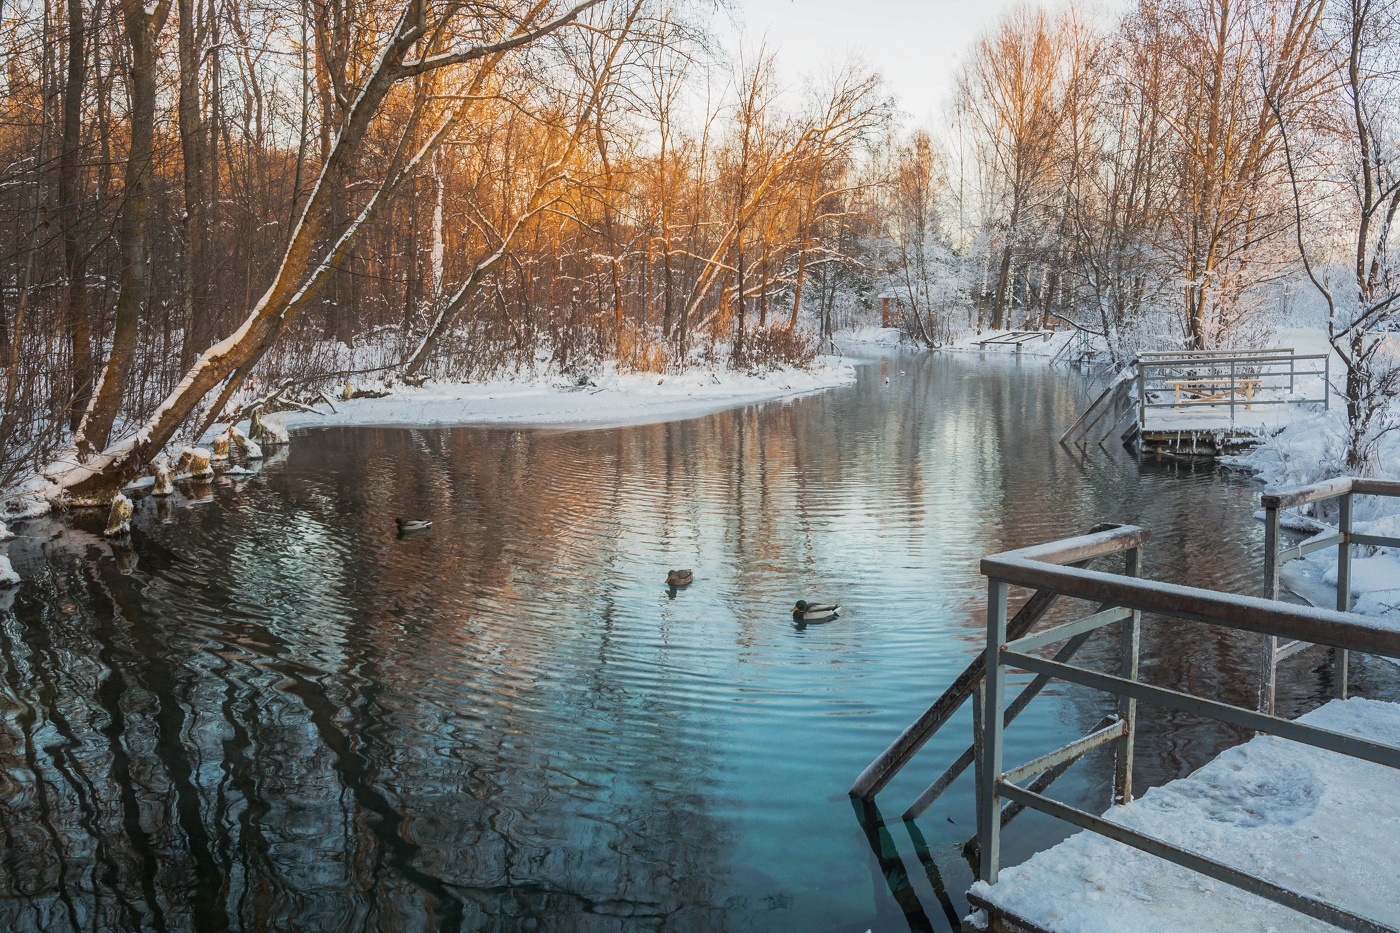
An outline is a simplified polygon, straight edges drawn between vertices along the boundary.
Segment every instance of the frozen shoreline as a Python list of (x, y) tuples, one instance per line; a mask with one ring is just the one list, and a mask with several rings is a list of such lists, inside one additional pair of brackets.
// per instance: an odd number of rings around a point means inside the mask
[[(1306, 485), (1348, 472), (1345, 465), (1345, 414), (1341, 405), (1335, 403), (1330, 410), (1301, 414), (1262, 441), (1257, 447), (1239, 456), (1221, 458), (1221, 464), (1247, 470), (1269, 489), (1280, 490)], [(1400, 552), (1391, 548), (1368, 549), (1358, 548), (1352, 563), (1352, 611), (1376, 617), (1400, 620)], [(1328, 548), (1284, 565), (1280, 572), (1285, 586), (1312, 605), (1334, 607), (1336, 598), (1336, 549)], [(1353, 527), (1357, 533), (1391, 537), (1400, 536), (1400, 501), (1373, 497), (1358, 497)], [(1377, 477), (1400, 480), (1400, 431), (1384, 436), (1376, 452)], [(1305, 353), (1331, 352), (1322, 332), (1302, 329), (1281, 332), (1279, 342)], [(1321, 514), (1319, 527), (1330, 534), (1335, 517)], [(1334, 357), (1332, 370), (1335, 382), (1342, 363)]]
[(397, 387), (387, 397), (334, 401), (335, 410), (318, 413), (297, 411), (279, 412), (276, 417), (290, 430), (324, 427), (377, 427), (480, 426), (559, 427), (590, 429), (681, 420), (758, 403), (789, 399), (855, 383), (855, 364), (840, 358), (822, 357), (809, 369), (787, 367), (755, 375), (723, 370), (693, 370), (678, 374), (620, 374), (610, 369), (581, 385), (570, 385), (554, 377), (469, 383), (433, 383), (420, 387)]

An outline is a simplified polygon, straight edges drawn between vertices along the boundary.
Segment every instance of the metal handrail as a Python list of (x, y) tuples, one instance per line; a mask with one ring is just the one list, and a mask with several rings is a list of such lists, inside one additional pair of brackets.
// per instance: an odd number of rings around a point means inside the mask
[[(1352, 529), (1354, 495), (1371, 495), (1400, 498), (1400, 482), (1354, 477), (1340, 477), (1300, 487), (1261, 494), (1261, 504), (1265, 512), (1265, 589), (1276, 600), (1280, 591), (1280, 569), (1283, 563), (1331, 547), (1338, 547), (1336, 610), (1346, 612), (1350, 607), (1352, 545), (1400, 547), (1400, 538), (1357, 534)], [(1339, 507), (1338, 531), (1334, 534), (1315, 537), (1290, 548), (1281, 548), (1281, 512), (1286, 509), (1338, 499)], [(1264, 646), (1259, 709), (1272, 713), (1276, 705), (1277, 664), (1315, 643), (1300, 638), (1281, 645), (1276, 635), (1268, 635)], [(1333, 661), (1333, 682), (1336, 695), (1344, 698), (1348, 692), (1349, 660), (1346, 648), (1337, 647)]]
[(1159, 358), (1142, 359), (1149, 354), (1139, 354), (1139, 365), (1148, 368), (1171, 368), (1186, 364), (1193, 364), (1199, 366), (1211, 366), (1232, 363), (1248, 363), (1252, 364), (1298, 360), (1326, 359), (1329, 354), (1304, 354), (1282, 353), (1254, 354), (1231, 351), (1235, 356), (1207, 357), (1194, 358), (1184, 355)]
[[(980, 688), (984, 675), (985, 655), (979, 654), (928, 708), (862, 771), (848, 792), (853, 798), (872, 800)], [(1071, 540), (1061, 552), (1064, 561), (1081, 565), (1095, 558), (1127, 552), (1130, 572), (1136, 572), (1138, 549), (1151, 537), (1145, 529), (1101, 523), (1085, 536)], [(1032, 596), (1008, 623), (1009, 630), (1018, 636), (1026, 634), (1048, 613), (1059, 597), (1049, 592)], [(948, 770), (923, 793), (905, 815), (909, 819), (923, 812), (973, 761), (973, 749), (969, 748)], [(1012, 719), (1043, 687), (1048, 678), (1031, 684), (1011, 706), (1007, 715)], [(1066, 661), (1083, 641), (1071, 640), (1068, 653), (1059, 658)]]
[[(1385, 626), (1374, 619), (1352, 613), (1288, 604), (1265, 598), (1240, 595), (1065, 566), (1053, 558), (1060, 553), (1047, 544), (982, 558), (981, 573), (1001, 583), (1031, 587), (1075, 598), (1215, 624), (1242, 631), (1291, 637), (1307, 635), (1314, 643), (1400, 658), (1400, 629)], [(1147, 530), (1134, 526), (1123, 526), (1107, 535), (1145, 534)], [(1066, 540), (1072, 545), (1092, 544), (1099, 535), (1088, 535)]]
[[(1168, 356), (1160, 352), (1142, 354), (1135, 360), (1138, 424), (1140, 430), (1146, 426), (1148, 411), (1158, 409), (1184, 409), (1188, 407), (1229, 407), (1231, 427), (1235, 424), (1239, 393), (1242, 387), (1246, 388), (1245, 406), (1252, 409), (1256, 405), (1294, 405), (1320, 402), (1330, 410), (1330, 354), (1297, 354), (1289, 349), (1281, 351), (1217, 351), (1214, 356), (1210, 351), (1197, 351), (1196, 355)], [(1149, 399), (1149, 392), (1171, 392), (1162, 373), (1173, 371), (1208, 371), (1218, 380), (1228, 379), (1225, 390), (1212, 398), (1180, 398), (1180, 392), (1172, 402), (1154, 402)], [(1299, 376), (1323, 376), (1323, 390), (1321, 398), (1294, 398), (1276, 399), (1254, 398), (1253, 389), (1285, 389), (1293, 393)], [(1321, 369), (1298, 369), (1299, 363), (1321, 360)]]
[(1239, 356), (1269, 355), (1274, 354), (1282, 356), (1294, 354), (1295, 350), (1291, 347), (1281, 347), (1277, 348), (1245, 349), (1189, 350), (1142, 351), (1137, 354), (1138, 358), (1168, 357), (1181, 358), (1198, 357), (1205, 358), (1234, 355)]
[[(1319, 898), (1312, 897), (1049, 798), (1035, 786), (1017, 786), (1039, 769), (1055, 767), (1092, 747), (1114, 743), (1118, 750), (1115, 786), (1116, 802), (1130, 801), (1136, 702), (1165, 706), (1400, 769), (1400, 748), (1141, 682), (1137, 677), (1140, 615), (1144, 611), (1274, 637), (1300, 638), (1315, 643), (1400, 658), (1400, 632), (1364, 616), (1095, 571), (1073, 564), (1078, 556), (1125, 537), (1146, 541), (1145, 529), (1126, 527), (985, 557), (980, 568), (988, 578), (986, 681), (976, 739), (981, 750), (977, 787), (979, 879), (995, 885), (999, 871), (1003, 800), (1040, 811), (1232, 885), (1343, 929), (1376, 933), (1397, 931)], [(1118, 724), (1106, 725), (1025, 767), (1003, 768), (1006, 671), (1010, 667), (1108, 692), (1118, 697)], [(1122, 623), (1119, 673), (1114, 675), (1024, 653), (1048, 645), (1052, 637), (1082, 639), (1096, 629), (1089, 619), (1036, 635), (1007, 636), (1007, 594), (1012, 584), (1133, 611)], [(1357, 480), (1367, 490), (1400, 485)], [(1118, 624), (1119, 619), (1101, 611), (1101, 626)]]

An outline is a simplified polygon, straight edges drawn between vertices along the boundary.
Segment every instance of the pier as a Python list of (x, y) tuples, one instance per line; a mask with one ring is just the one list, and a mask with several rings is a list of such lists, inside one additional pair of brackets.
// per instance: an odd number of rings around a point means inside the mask
[[(904, 812), (905, 821), (916, 819), (970, 766), (977, 787), (977, 832), (964, 849), (978, 865), (965, 930), (1024, 931), (1155, 929), (1334, 929), (1372, 933), (1400, 930), (1400, 900), (1393, 895), (1400, 853), (1400, 705), (1347, 697), (1349, 655), (1356, 651), (1400, 660), (1400, 625), (1345, 611), (1350, 550), (1357, 545), (1400, 547), (1400, 538), (1354, 534), (1350, 521), (1355, 496), (1400, 497), (1400, 483), (1346, 478), (1264, 496), (1267, 546), (1261, 574), (1264, 592), (1277, 596), (1278, 567), (1286, 560), (1327, 547), (1337, 547), (1342, 594), (1335, 610), (1141, 579), (1141, 549), (1151, 540), (1147, 528), (1103, 525), (1084, 535), (985, 557), (980, 566), (988, 584), (986, 648), (927, 711), (860, 775), (850, 791), (857, 800), (871, 801), (965, 701), (974, 700), (970, 746)], [(1143, 614), (1207, 624), (1260, 638), (1262, 673), (1258, 707), (1248, 708), (1145, 682), (1138, 674)], [(1257, 737), (1222, 754), (1191, 775), (1134, 796), (1133, 765), (1140, 702), (1251, 730)], [(1115, 709), (1080, 738), (1019, 764), (1004, 760), (1004, 736), (1016, 718), (1051, 680), (1075, 684), (1113, 695)], [(1293, 720), (1274, 715), (1272, 694), (1280, 663), (1316, 645), (1331, 650), (1332, 701)], [(1115, 756), (1107, 813), (1098, 814), (1055, 800), (1050, 785), (1089, 752), (1107, 746)], [(1084, 830), (1018, 866), (1002, 870), (1001, 839), (1004, 829), (1027, 807)], [(1281, 511), (1324, 503), (1340, 510), (1338, 530), (1293, 547), (1280, 545)], [(1083, 645), (1096, 636), (1112, 637), (1117, 661), (1108, 671), (1072, 663)], [(1085, 604), (1088, 613), (1036, 632), (1036, 625), (1060, 599)], [(1016, 697), (1006, 696), (1010, 669), (1035, 675)], [(1012, 589), (1031, 593), (1014, 613), (1009, 609)]]
[(1326, 354), (1298, 354), (1291, 348), (1142, 352), (1114, 379), (1061, 438), (1061, 444), (1103, 442), (1116, 433), (1125, 445), (1146, 455), (1172, 459), (1207, 459), (1244, 450), (1256, 443), (1261, 435), (1281, 428), (1300, 412), (1330, 407), (1330, 357)]

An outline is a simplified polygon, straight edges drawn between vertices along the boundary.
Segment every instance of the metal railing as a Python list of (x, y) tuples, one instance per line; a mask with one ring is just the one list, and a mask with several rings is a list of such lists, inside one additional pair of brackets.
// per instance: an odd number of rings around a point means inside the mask
[[(1352, 529), (1354, 496), (1365, 495), (1400, 498), (1400, 482), (1343, 477), (1301, 487), (1260, 495), (1265, 515), (1265, 589), (1276, 600), (1280, 591), (1280, 569), (1284, 563), (1330, 547), (1337, 547), (1336, 610), (1343, 613), (1350, 609), (1352, 548), (1356, 545), (1400, 547), (1400, 538), (1355, 533)], [(1282, 512), (1302, 505), (1327, 503), (1334, 500), (1338, 503), (1338, 521), (1335, 532), (1316, 535), (1292, 547), (1282, 547)], [(1265, 645), (1259, 709), (1272, 714), (1276, 706), (1277, 665), (1281, 661), (1311, 646), (1310, 642), (1294, 640), (1281, 645), (1276, 636), (1267, 636)], [(1349, 660), (1345, 649), (1337, 649), (1333, 659), (1333, 685), (1336, 696), (1347, 696)]]
[[(1360, 759), (1400, 769), (1400, 748), (1139, 681), (1138, 676), (1140, 618), (1143, 612), (1206, 623), (1237, 631), (1400, 658), (1400, 632), (1358, 615), (1139, 579), (1137, 552), (1149, 537), (1143, 528), (1126, 526), (983, 558), (980, 569), (988, 579), (986, 671), (981, 711), (974, 726), (980, 762), (977, 784), (979, 879), (995, 885), (1000, 869), (1001, 831), (1011, 807), (1029, 807), (1347, 930), (1396, 933), (1392, 928), (1327, 902), (1044, 796), (1038, 781), (1093, 748), (1114, 743), (1117, 753), (1114, 794), (1116, 803), (1130, 801), (1137, 702), (1166, 707)], [(1019, 766), (1008, 768), (1003, 761), (1004, 733), (1011, 718), (1005, 695), (1008, 668), (1036, 674), (1036, 683), (1055, 679), (1104, 691), (1118, 698), (1114, 717), (1086, 736)], [(1032, 635), (1014, 619), (1008, 619), (1008, 589), (1013, 586), (1035, 589), (1034, 601), (1064, 597), (1088, 601), (1100, 607), (1088, 617)], [(1118, 672), (1115, 676), (1066, 663), (1065, 649), (1103, 627), (1120, 623)], [(1083, 566), (1084, 559), (1117, 550), (1129, 551), (1129, 575), (1099, 572)], [(1030, 654), (1063, 642), (1065, 646), (1053, 659)], [(1369, 487), (1352, 486), (1346, 494), (1369, 492)]]
[[(1230, 426), (1235, 427), (1238, 408), (1252, 409), (1258, 406), (1318, 403), (1330, 409), (1330, 356), (1326, 354), (1297, 354), (1290, 348), (1268, 350), (1245, 350), (1140, 353), (1135, 362), (1139, 426), (1146, 426), (1148, 411), (1164, 409), (1228, 408)], [(1320, 397), (1297, 396), (1298, 378), (1306, 376), (1323, 376)]]
[[(872, 800), (969, 699), (978, 698), (973, 704), (974, 731), (980, 734), (981, 694), (985, 672), (985, 654), (977, 655), (936, 701), (861, 773), (848, 793), (859, 800)], [(1077, 550), (1070, 559), (1075, 567), (1084, 567), (1097, 558), (1124, 553), (1126, 572), (1137, 573), (1138, 549), (1148, 536), (1141, 528), (1115, 534), (1120, 525), (1102, 524), (1091, 530), (1087, 539), (1093, 542)], [(903, 820), (913, 820), (924, 813), (978, 757), (977, 743), (971, 743), (953, 763), (927, 788), (903, 814)], [(1026, 635), (1053, 607), (1059, 599), (1058, 593), (1037, 593), (1027, 600), (1007, 625), (1014, 638)], [(1048, 676), (1035, 678), (1006, 710), (1006, 721), (1009, 725), (1050, 680)], [(1073, 636), (1055, 657), (1058, 662), (1070, 660), (1092, 632)], [(1070, 760), (1060, 769), (1043, 777), (1040, 786), (1045, 789), (1074, 759)], [(966, 845), (969, 850), (975, 849), (977, 842), (975, 835)], [(1009, 822), (1020, 808), (1009, 811), (1004, 821)], [(1094, 617), (1096, 621), (1105, 622), (1104, 618)]]

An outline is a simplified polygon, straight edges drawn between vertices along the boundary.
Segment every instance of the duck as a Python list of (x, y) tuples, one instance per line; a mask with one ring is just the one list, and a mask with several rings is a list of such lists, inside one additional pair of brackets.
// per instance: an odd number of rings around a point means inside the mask
[(424, 531), (428, 530), (432, 525), (432, 521), (414, 520), (408, 520), (401, 517), (394, 519), (400, 534)]
[(794, 621), (826, 621), (832, 618), (839, 612), (841, 607), (835, 604), (812, 602), (805, 600), (798, 600), (792, 610)]
[(690, 585), (693, 581), (693, 571), (688, 569), (672, 570), (668, 572), (666, 580), (668, 586), (675, 587), (684, 587)]

